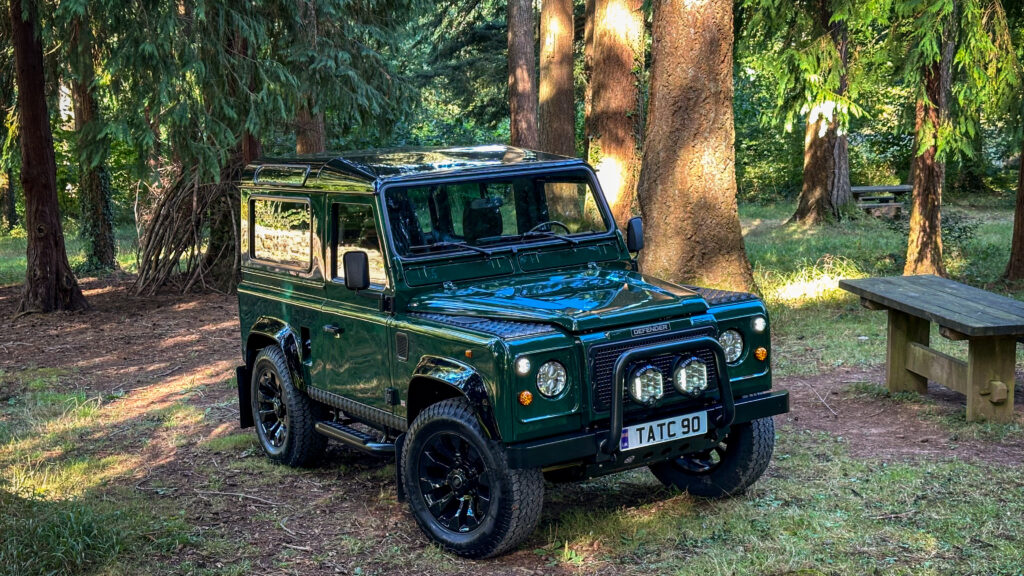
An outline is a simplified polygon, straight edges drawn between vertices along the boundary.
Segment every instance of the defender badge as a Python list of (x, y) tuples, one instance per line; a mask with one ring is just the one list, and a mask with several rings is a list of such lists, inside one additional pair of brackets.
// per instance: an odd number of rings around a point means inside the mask
[(670, 330), (670, 325), (667, 323), (661, 323), (655, 325), (640, 327), (632, 329), (632, 337), (640, 336), (663, 332)]

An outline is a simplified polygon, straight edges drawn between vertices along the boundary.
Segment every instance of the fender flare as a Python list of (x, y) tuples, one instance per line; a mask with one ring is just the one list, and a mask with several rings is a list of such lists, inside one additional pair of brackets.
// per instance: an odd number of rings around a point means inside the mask
[[(501, 439), (494, 415), (493, 398), (482, 376), (471, 366), (449, 358), (428, 355), (422, 357), (413, 372), (411, 380), (428, 379), (452, 389), (452, 396), (460, 395), (465, 397), (472, 403), (484, 426), (494, 439)], [(411, 424), (418, 412), (409, 412), (406, 420)], [(412, 392), (412, 386), (410, 386), (410, 399)]]
[(271, 340), (279, 346), (284, 353), (288, 367), (296, 387), (302, 390), (306, 389), (307, 384), (304, 379), (299, 351), (299, 338), (287, 323), (277, 318), (263, 316), (259, 318), (250, 329), (247, 337), (245, 354), (247, 367), (251, 370), (257, 351), (249, 345), (255, 337), (262, 340)]

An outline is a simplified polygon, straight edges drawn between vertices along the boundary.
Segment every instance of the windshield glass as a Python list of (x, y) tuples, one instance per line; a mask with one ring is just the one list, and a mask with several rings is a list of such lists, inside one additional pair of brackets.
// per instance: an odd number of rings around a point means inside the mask
[(387, 189), (385, 193), (389, 221), (396, 252), (403, 256), (471, 249), (466, 246), (488, 249), (517, 242), (558, 238), (574, 244), (583, 236), (608, 232), (609, 226), (595, 197), (596, 193), (585, 174), (575, 173), (460, 182)]

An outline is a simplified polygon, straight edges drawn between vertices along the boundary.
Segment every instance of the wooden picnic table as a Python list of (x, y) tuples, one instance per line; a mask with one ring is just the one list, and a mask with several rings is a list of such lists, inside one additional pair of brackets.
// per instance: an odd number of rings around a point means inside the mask
[(904, 204), (897, 198), (912, 191), (912, 185), (881, 185), (879, 186), (852, 186), (851, 191), (858, 207), (869, 211), (881, 209), (891, 211), (890, 216), (896, 216)]
[[(986, 419), (1001, 422), (1013, 421), (1016, 343), (1024, 334), (1024, 303), (1019, 301), (933, 275), (840, 280), (839, 287), (860, 296), (862, 305), (871, 310), (888, 310), (887, 383), (890, 392), (914, 391), (925, 393), (929, 379), (967, 396), (967, 421)], [(968, 357), (966, 362), (929, 348), (930, 322), (938, 323), (940, 335), (952, 340), (968, 340)]]

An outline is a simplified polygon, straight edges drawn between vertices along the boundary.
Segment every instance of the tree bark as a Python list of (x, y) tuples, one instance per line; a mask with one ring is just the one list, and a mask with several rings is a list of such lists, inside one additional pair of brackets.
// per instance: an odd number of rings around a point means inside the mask
[(593, 79), (592, 75), (594, 46), (594, 24), (596, 0), (585, 0), (584, 29), (583, 73), (584, 83), (584, 112), (582, 145), (583, 144), (582, 157), (589, 161), (590, 155), (592, 132), (592, 85)]
[(1017, 187), (1012, 241), (1009, 261), (1004, 275), (1007, 280), (1014, 281), (1024, 280), (1024, 144), (1022, 144)]
[(534, 40), (533, 9), (531, 0), (509, 0), (507, 12), (508, 47), (508, 75), (510, 114), (510, 144), (514, 146), (531, 149), (536, 149), (539, 145), (537, 120), (538, 102)]
[(21, 182), (25, 197), (26, 228), (28, 232), (26, 282), (17, 314), (52, 311), (88, 309), (88, 304), (68, 263), (59, 212), (54, 148), (46, 102), (44, 63), (36, 0), (11, 0), (9, 8), (15, 57), (16, 76), (19, 98), (19, 123), (22, 161)]
[(927, 69), (924, 77), (927, 100), (919, 99), (916, 104), (915, 117), (915, 129), (918, 143), (927, 138), (931, 143), (922, 151), (916, 151), (911, 172), (913, 176), (912, 201), (907, 255), (903, 275), (928, 274), (945, 275), (942, 256), (941, 219), (940, 210), (945, 171), (944, 163), (938, 159), (937, 137), (941, 116), (939, 103), (943, 100), (941, 86), (942, 64), (936, 61)]
[(745, 252), (736, 199), (733, 100), (733, 21), (731, 0), (710, 0), (700, 3), (656, 0), (654, 6), (650, 102), (639, 190), (640, 207), (645, 221), (647, 245), (640, 257), (641, 269), (647, 274), (673, 281), (749, 291), (754, 285), (751, 268)]
[[(803, 180), (797, 209), (790, 221), (816, 225), (841, 218), (841, 208), (853, 200), (849, 176), (849, 160), (847, 136), (840, 131), (835, 102), (830, 102), (823, 106), (816, 107), (809, 112), (805, 137)], [(828, 31), (839, 57), (839, 63), (842, 68), (837, 94), (844, 97), (848, 88), (848, 31), (845, 21), (832, 22), (832, 12), (828, 0), (818, 0), (815, 9), (816, 20), (821, 29)]]
[[(314, 113), (315, 105), (315, 94), (309, 93), (303, 99), (295, 114), (296, 134), (296, 154), (315, 154), (324, 152), (326, 148), (324, 115), (322, 111)], [(315, 2), (311, 0), (302, 0), (299, 7), (304, 39), (311, 50), (317, 50), (318, 22)]]
[(79, 158), (79, 196), (82, 220), (82, 234), (86, 241), (86, 253), (88, 269), (98, 271), (114, 270), (117, 266), (116, 257), (116, 244), (113, 227), (113, 213), (111, 203), (110, 175), (105, 162), (109, 144), (98, 137), (99, 108), (93, 89), (95, 76), (92, 43), (92, 33), (87, 16), (78, 16), (73, 21), (70, 41), (75, 74), (71, 89)]
[(573, 74), (573, 0), (545, 0), (542, 5), (541, 18), (540, 75), (539, 104), (539, 144), (541, 150), (566, 156), (575, 156), (575, 108)]
[(326, 150), (325, 127), (324, 116), (322, 112), (312, 114), (312, 102), (307, 100), (306, 104), (297, 109), (295, 121), (296, 127), (296, 154), (314, 154), (321, 153)]
[(603, 190), (618, 224), (623, 225), (634, 213), (637, 180), (640, 167), (639, 134), (642, 130), (640, 110), (640, 94), (634, 68), (643, 64), (644, 36), (643, 0), (596, 0), (595, 9), (591, 123), (592, 136), (589, 161), (595, 166)]

